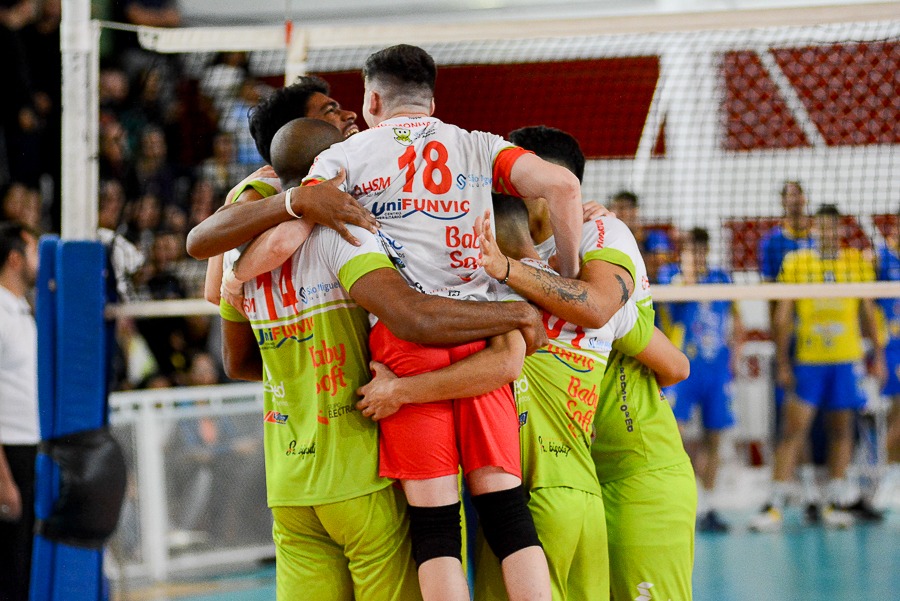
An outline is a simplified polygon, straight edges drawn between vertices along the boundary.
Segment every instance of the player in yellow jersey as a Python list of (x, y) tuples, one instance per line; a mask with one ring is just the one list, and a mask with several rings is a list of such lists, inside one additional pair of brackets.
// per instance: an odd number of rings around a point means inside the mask
[[(830, 480), (821, 519), (826, 526), (845, 527), (853, 523), (853, 514), (841, 508), (858, 501), (858, 489), (847, 482), (846, 473), (852, 456), (854, 412), (866, 403), (860, 387), (864, 360), (863, 331), (876, 332), (874, 302), (870, 299), (841, 298), (837, 299), (808, 299), (779, 301), (775, 309), (776, 379), (788, 392), (784, 408), (784, 428), (775, 453), (774, 480), (769, 502), (751, 524), (753, 531), (779, 530), (791, 479), (817, 410), (828, 410)], [(860, 250), (840, 248), (840, 213), (834, 205), (823, 205), (816, 213), (814, 220), (815, 247), (787, 253), (777, 280), (789, 283), (845, 283), (871, 281), (875, 279), (874, 267)], [(883, 381), (885, 372), (883, 349), (875, 342), (872, 373)], [(794, 358), (788, 356), (791, 336), (796, 336)]]

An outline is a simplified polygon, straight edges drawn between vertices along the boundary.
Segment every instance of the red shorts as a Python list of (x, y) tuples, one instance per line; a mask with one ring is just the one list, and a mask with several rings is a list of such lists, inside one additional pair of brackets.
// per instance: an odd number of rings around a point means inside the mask
[[(514, 398), (508, 385), (484, 395), (453, 400), (403, 406), (398, 412), (380, 422), (380, 476), (398, 479), (421, 480), (457, 474), (461, 464), (465, 475), (478, 468), (494, 466), (521, 478), (518, 420)], [(483, 349), (486, 343), (482, 341), (450, 347), (430, 347), (404, 341), (395, 336), (379, 321), (370, 333), (370, 348), (373, 359), (386, 365), (399, 376), (408, 376), (440, 369)]]

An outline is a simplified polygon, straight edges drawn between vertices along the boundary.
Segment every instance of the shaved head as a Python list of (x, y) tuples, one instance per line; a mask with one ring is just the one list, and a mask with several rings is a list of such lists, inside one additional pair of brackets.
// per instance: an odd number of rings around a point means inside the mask
[(318, 119), (298, 118), (287, 123), (279, 129), (272, 140), (271, 147), (272, 165), (285, 187), (299, 184), (303, 177), (307, 175), (316, 156), (333, 144), (342, 141), (343, 135), (337, 127)]

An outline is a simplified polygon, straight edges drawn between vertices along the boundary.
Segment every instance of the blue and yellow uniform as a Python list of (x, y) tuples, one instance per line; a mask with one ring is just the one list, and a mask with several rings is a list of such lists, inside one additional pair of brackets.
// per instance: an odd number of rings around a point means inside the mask
[[(796, 346), (794, 351), (796, 394), (804, 402), (830, 410), (855, 409), (864, 406), (865, 398), (859, 386), (863, 371), (862, 360), (864, 356), (863, 338), (859, 321), (860, 299), (841, 298), (837, 299), (800, 299), (795, 302), (795, 324)], [(819, 251), (812, 249), (793, 251), (785, 257), (778, 280), (789, 283), (821, 283), (828, 282), (845, 283), (875, 281), (874, 265), (857, 249), (840, 249), (834, 258), (824, 258)]]
[(768, 281), (775, 280), (780, 272), (783, 260), (788, 253), (798, 250), (813, 248), (814, 243), (808, 230), (796, 230), (779, 225), (772, 228), (761, 240), (758, 247), (759, 270), (764, 279)]
[[(733, 377), (731, 371), (731, 352), (728, 344), (733, 322), (733, 304), (727, 301), (666, 303), (659, 308), (663, 329), (675, 345), (683, 351), (691, 362), (690, 376), (680, 383), (667, 389), (666, 393), (674, 398), (673, 413), (679, 422), (689, 421), (695, 404), (700, 404), (704, 428), (711, 430), (719, 430), (731, 427), (735, 422), (731, 407), (731, 390)], [(659, 273), (660, 284), (678, 284), (682, 278), (678, 265), (666, 265)], [(732, 283), (731, 277), (724, 271), (713, 267), (697, 283), (704, 284)]]
[[(887, 333), (885, 353), (888, 375), (882, 393), (888, 396), (900, 395), (900, 298), (890, 298), (888, 299), (878, 299), (877, 303), (883, 315)], [(882, 245), (878, 252), (878, 281), (895, 281), (900, 282), (900, 255), (898, 251)]]

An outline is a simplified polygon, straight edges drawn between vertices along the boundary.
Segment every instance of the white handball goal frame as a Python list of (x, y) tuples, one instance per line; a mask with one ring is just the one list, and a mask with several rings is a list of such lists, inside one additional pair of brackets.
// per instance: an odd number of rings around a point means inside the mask
[[(771, 72), (779, 71), (768, 49), (775, 47), (846, 43), (866, 43), (900, 39), (900, 23), (895, 4), (881, 3), (861, 5), (600, 18), (522, 21), (513, 19), (484, 22), (426, 23), (353, 26), (320, 26), (295, 22), (268, 26), (172, 28), (132, 27), (144, 49), (164, 54), (227, 51), (282, 53), (287, 82), (302, 74), (359, 69), (368, 54), (387, 45), (406, 42), (426, 47), (439, 64), (489, 64), (649, 55), (660, 57), (660, 74), (636, 156), (606, 168), (607, 161), (589, 161), (584, 188), (612, 176), (641, 195), (650, 178), (665, 178), (672, 198), (693, 198), (698, 202), (669, 217), (676, 226), (704, 224), (706, 206), (722, 192), (714, 185), (683, 176), (685, 162), (709, 164), (709, 169), (725, 172), (742, 159), (718, 146), (719, 125), (714, 111), (688, 117), (679, 107), (702, 101), (700, 95), (718, 95), (713, 56), (736, 49), (756, 49)], [(900, 146), (872, 149), (828, 148), (787, 83), (781, 90), (811, 144), (810, 148), (758, 151), (760, 169), (783, 174), (783, 179), (814, 179), (837, 168), (856, 169), (858, 179), (866, 181), (872, 211), (896, 213), (897, 183), (900, 179)], [(900, 297), (900, 284), (880, 282), (853, 284), (749, 284), (676, 286), (654, 285), (653, 297), (658, 301), (697, 300), (763, 300), (842, 297), (879, 298)], [(134, 302), (110, 309), (112, 314), (137, 317), (217, 313), (217, 308), (199, 299), (180, 301)], [(662, 120), (667, 121), (667, 156), (662, 159), (651, 154)], [(803, 172), (785, 171), (784, 157), (805, 154)], [(750, 184), (745, 191), (747, 197), (773, 196), (770, 185)], [(730, 217), (739, 217), (749, 204), (736, 197)], [(649, 217), (659, 216), (661, 200), (647, 202)], [(699, 50), (692, 52), (671, 52), (687, 44)], [(845, 193), (842, 187), (822, 195), (830, 198)], [(691, 152), (682, 152), (681, 145), (690, 136)], [(873, 176), (866, 170), (876, 161), (879, 171)], [(768, 214), (780, 212), (773, 198)], [(96, 54), (100, 36), (93, 35), (93, 50)], [(96, 124), (88, 137), (96, 145)], [(694, 80), (686, 84), (685, 72)]]

